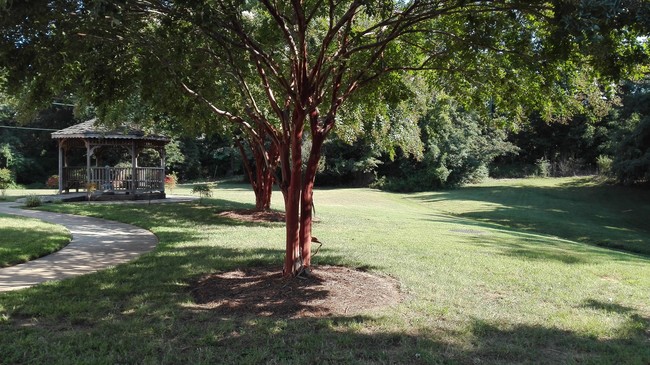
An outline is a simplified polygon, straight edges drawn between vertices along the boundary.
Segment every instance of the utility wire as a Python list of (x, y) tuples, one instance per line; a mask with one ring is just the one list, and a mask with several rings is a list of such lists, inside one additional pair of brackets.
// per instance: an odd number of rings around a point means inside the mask
[(27, 127), (9, 126), (0, 125), (0, 128), (13, 129), (28, 130), (47, 131), (58, 131), (58, 129), (39, 128)]

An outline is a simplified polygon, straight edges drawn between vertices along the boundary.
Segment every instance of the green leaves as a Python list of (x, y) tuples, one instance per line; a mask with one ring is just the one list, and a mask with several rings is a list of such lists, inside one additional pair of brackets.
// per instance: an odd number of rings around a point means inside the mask
[(112, 119), (139, 119), (155, 122), (154, 116), (163, 114), (179, 121), (175, 128), (195, 132), (224, 128), (222, 123), (261, 123), (280, 134), (294, 127), (286, 123), (293, 110), (318, 111), (322, 124), (328, 115), (336, 116), (337, 133), (347, 141), (362, 133), (371, 133), (382, 150), (395, 151), (396, 145), (414, 155), (421, 154), (421, 148), (410, 142), (419, 139), (414, 116), (419, 111), (418, 91), (429, 87), (410, 87), (405, 80), (415, 70), (434, 88), (445, 91), (464, 106), (486, 116), (498, 116), (514, 122), (536, 109), (548, 119), (564, 118), (583, 109), (582, 102), (600, 110), (597, 94), (606, 94), (607, 80), (648, 71), (649, 4), (642, 0), (623, 0), (471, 2), (463, 1), (408, 1), (378, 0), (329, 2), (305, 1), (300, 6), (287, 2), (209, 1), (58, 1), (34, 0), (23, 6), (8, 6), (0, 22), (0, 66), (7, 70), (7, 83), (23, 104), (42, 107), (55, 95), (74, 93), (80, 101), (94, 105), (100, 115)]

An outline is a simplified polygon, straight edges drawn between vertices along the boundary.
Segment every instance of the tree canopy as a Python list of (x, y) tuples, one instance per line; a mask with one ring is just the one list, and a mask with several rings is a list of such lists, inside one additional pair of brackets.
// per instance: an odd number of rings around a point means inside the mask
[[(287, 218), (285, 274), (302, 273), (310, 264), (312, 189), (323, 142), (334, 127), (358, 134), (370, 133), (367, 120), (385, 121), (408, 120), (408, 108), (402, 108), (400, 118), (391, 118), (401, 103), (414, 96), (413, 81), (418, 77), (486, 115), (521, 117), (532, 107), (547, 116), (567, 115), (597, 100), (575, 100), (575, 89), (587, 85), (599, 84), (597, 98), (608, 98), (608, 81), (647, 71), (650, 6), (644, 0), (478, 0), (338, 0), (245, 1), (155, 0), (36, 0), (27, 2), (5, 1), (0, 22), (0, 67), (6, 72), (9, 90), (30, 106), (73, 93), (79, 100), (94, 105), (105, 119), (120, 117), (140, 121), (158, 112), (173, 116), (188, 130), (236, 128), (247, 136), (269, 162), (269, 148), (276, 148), (282, 173), (277, 178), (284, 195)], [(310, 149), (303, 151), (303, 140), (310, 138)], [(303, 152), (308, 164), (303, 169)]]

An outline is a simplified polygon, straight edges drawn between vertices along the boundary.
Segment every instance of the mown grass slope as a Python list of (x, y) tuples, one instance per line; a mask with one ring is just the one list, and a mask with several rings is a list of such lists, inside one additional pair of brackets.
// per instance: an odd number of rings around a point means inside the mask
[(554, 235), (575, 241), (650, 255), (650, 189), (607, 185), (600, 184), (596, 178), (589, 177), (580, 178), (493, 180), (461, 189), (418, 194), (414, 197), (427, 203), (434, 210), (486, 223), (493, 223), (503, 227), (515, 228), (524, 231)]
[[(325, 244), (313, 261), (317, 264), (341, 264), (396, 277), (407, 295), (406, 301), (358, 316), (300, 319), (227, 316), (194, 306), (188, 284), (202, 274), (240, 267), (272, 264), (282, 268), (284, 225), (240, 223), (217, 215), (219, 211), (236, 208), (249, 208), (254, 196), (243, 186), (223, 184), (205, 204), (186, 203), (173, 205), (103, 205), (65, 204), (48, 206), (53, 210), (98, 216), (128, 222), (151, 230), (160, 238), (159, 248), (135, 261), (103, 272), (0, 295), (0, 363), (26, 363), (207, 363), (361, 363), (572, 364), (647, 364), (650, 360), (650, 260), (645, 256), (593, 246), (588, 232), (600, 222), (567, 231), (554, 227), (561, 219), (544, 223), (522, 220), (529, 208), (541, 215), (553, 213), (526, 201), (525, 189), (554, 197), (553, 209), (572, 212), (571, 205), (592, 204), (580, 210), (598, 213), (610, 210), (599, 201), (583, 202), (563, 185), (581, 180), (548, 180), (542, 189), (520, 181), (503, 182), (440, 193), (401, 195), (362, 189), (317, 190), (315, 195), (318, 220), (313, 232)], [(607, 225), (633, 230), (623, 239), (647, 245), (648, 233), (631, 227), (628, 219), (606, 221)], [(506, 198), (483, 199), (483, 189), (504, 192)], [(647, 209), (648, 200), (638, 199), (625, 209)], [(602, 228), (602, 239), (621, 240), (620, 236), (606, 234), (618, 231)], [(281, 203), (281, 195), (275, 194), (275, 204)], [(508, 197), (516, 192), (522, 197)]]

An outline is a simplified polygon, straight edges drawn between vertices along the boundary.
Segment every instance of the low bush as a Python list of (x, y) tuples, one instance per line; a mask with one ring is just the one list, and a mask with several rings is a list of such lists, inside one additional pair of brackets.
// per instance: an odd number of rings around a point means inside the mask
[(165, 183), (165, 188), (171, 192), (169, 193), (173, 193), (173, 191), (176, 187), (178, 180), (178, 179), (175, 173), (172, 173), (165, 176), (165, 178), (164, 185)]
[(58, 188), (59, 184), (59, 176), (57, 175), (51, 175), (47, 180), (45, 184), (47, 188)]
[(549, 177), (551, 174), (551, 168), (552, 166), (549, 160), (545, 158), (541, 158), (536, 161), (536, 175), (539, 177)]
[(12, 172), (9, 169), (5, 168), (1, 168), (0, 171), (0, 190), (1, 198), (3, 199), (5, 198), (6, 190), (7, 189), (14, 185), (14, 180)]
[(212, 191), (213, 187), (211, 183), (207, 183), (203, 184), (197, 184), (193, 186), (192, 191), (191, 189), (192, 194), (198, 194), (201, 200), (204, 198), (213, 196), (212, 195)]
[(24, 205), (27, 207), (37, 207), (41, 205), (42, 203), (41, 199), (38, 196), (34, 195), (28, 195), (25, 199)]
[(612, 171), (612, 169), (613, 159), (610, 157), (605, 155), (601, 155), (597, 157), (598, 174), (603, 176), (607, 176), (611, 175)]

